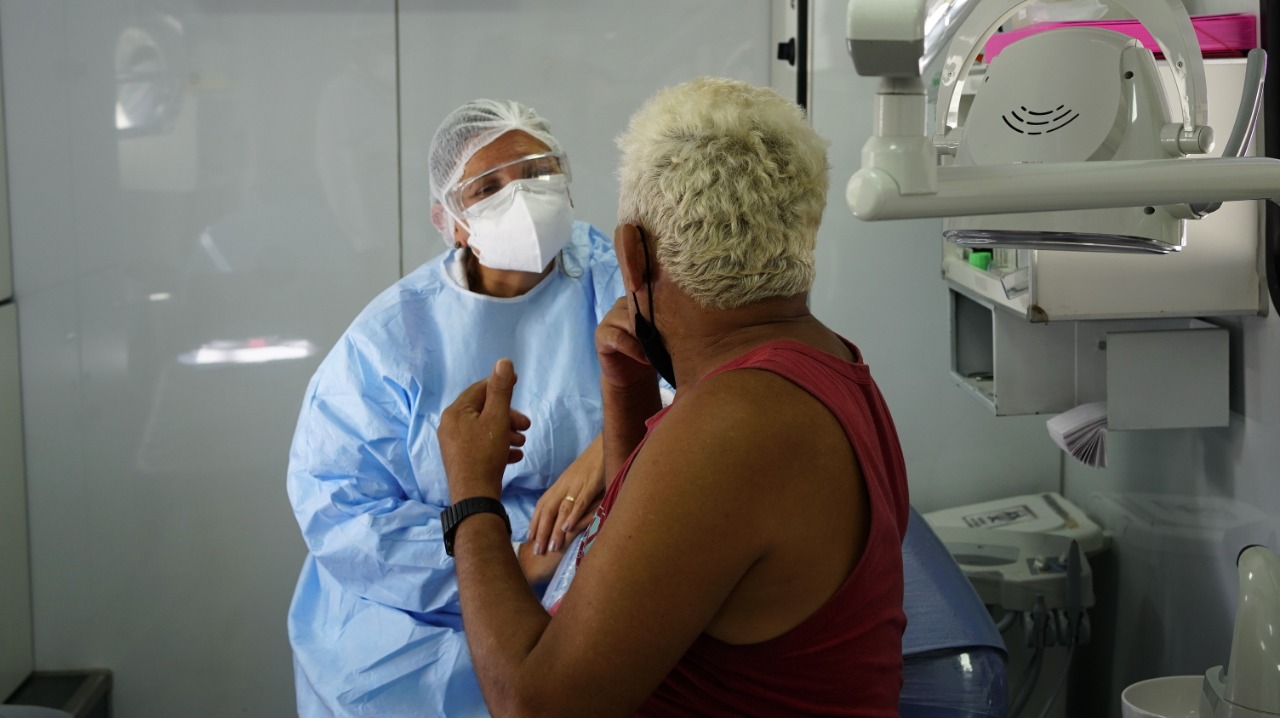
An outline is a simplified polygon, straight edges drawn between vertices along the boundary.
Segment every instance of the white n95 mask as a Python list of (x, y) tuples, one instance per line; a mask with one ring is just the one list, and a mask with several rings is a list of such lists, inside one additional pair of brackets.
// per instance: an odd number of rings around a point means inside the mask
[(542, 178), (512, 181), (497, 193), (468, 208), (465, 213), (470, 234), (469, 242), (480, 264), (493, 269), (532, 272), (541, 272), (571, 240), (573, 212), (568, 193), (568, 178), (560, 174)]

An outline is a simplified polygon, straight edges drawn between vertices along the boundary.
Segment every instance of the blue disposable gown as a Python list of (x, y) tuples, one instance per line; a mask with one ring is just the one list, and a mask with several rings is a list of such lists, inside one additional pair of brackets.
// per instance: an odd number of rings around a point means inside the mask
[(301, 716), (487, 716), (463, 633), (454, 565), (443, 549), (439, 514), (449, 501), (436, 432), (441, 413), (468, 385), (487, 376), (499, 357), (511, 357), (519, 374), (512, 405), (531, 418), (523, 460), (505, 469), (502, 498), (516, 539), (524, 538), (537, 498), (600, 432), (602, 418), (599, 369), (594, 348), (594, 329), (623, 290), (611, 241), (592, 226), (576, 221), (572, 241), (562, 254), (562, 264), (524, 296), (504, 300), (467, 291), (453, 277), (461, 254), (452, 250), (422, 266), (378, 296), (357, 318), (322, 363), (308, 386), (290, 454), (287, 491), (309, 549), (289, 612), (288, 629), (294, 655), (298, 708)]

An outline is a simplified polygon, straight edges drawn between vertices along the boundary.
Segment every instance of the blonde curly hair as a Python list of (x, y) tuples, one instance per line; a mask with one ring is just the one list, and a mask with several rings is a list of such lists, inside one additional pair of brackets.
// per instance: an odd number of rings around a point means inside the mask
[(626, 132), (616, 141), (621, 152), (619, 222), (643, 225), (654, 237), (657, 257), (665, 270), (686, 294), (707, 309), (728, 309), (809, 291), (814, 278), (814, 246), (828, 191), (827, 141), (818, 136), (805, 119), (801, 109), (772, 90), (732, 80), (704, 77), (660, 91), (634, 114)]

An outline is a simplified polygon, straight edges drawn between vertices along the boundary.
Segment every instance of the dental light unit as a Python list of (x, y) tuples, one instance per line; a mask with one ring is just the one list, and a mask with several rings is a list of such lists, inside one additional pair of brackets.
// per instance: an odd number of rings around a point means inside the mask
[[(1186, 158), (1213, 150), (1214, 135), (1207, 123), (1205, 70), (1191, 21), (1181, 0), (1112, 0), (1143, 24), (1161, 47), (1180, 99), (1181, 118), (1169, 119), (1152, 54), (1134, 40), (1113, 32), (1091, 28), (1056, 30), (1028, 37), (1010, 46), (990, 64), (982, 90), (962, 117), (961, 96), (979, 51), (1004, 22), (1032, 0), (849, 0), (847, 45), (859, 75), (880, 77), (875, 132), (862, 149), (861, 168), (849, 181), (845, 196), (854, 215), (865, 221), (945, 216), (947, 237), (960, 245), (1163, 253), (1180, 250), (1186, 221), (1206, 216), (1225, 201), (1267, 199), (1280, 205), (1280, 159), (1241, 157), (1254, 135), (1266, 58), (1261, 50), (1252, 51), (1240, 110), (1223, 158)], [(928, 134), (925, 76), (941, 60), (935, 134)]]

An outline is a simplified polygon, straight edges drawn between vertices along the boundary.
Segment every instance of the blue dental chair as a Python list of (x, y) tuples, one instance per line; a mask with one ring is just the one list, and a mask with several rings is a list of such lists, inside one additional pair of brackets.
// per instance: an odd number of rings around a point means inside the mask
[(989, 612), (949, 552), (927, 523), (913, 507), (903, 543), (904, 607), (908, 623), (903, 637), (904, 677), (899, 709), (901, 718), (1006, 718), (1006, 648)]
[[(901, 718), (1007, 718), (1006, 648), (990, 614), (945, 546), (913, 506), (903, 542), (904, 604), (907, 626), (903, 637), (904, 679), (898, 710)], [(572, 580), (580, 535), (572, 542), (543, 596), (543, 606), (548, 608), (566, 592)]]

